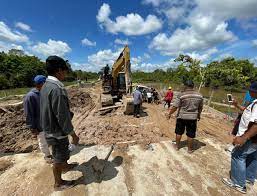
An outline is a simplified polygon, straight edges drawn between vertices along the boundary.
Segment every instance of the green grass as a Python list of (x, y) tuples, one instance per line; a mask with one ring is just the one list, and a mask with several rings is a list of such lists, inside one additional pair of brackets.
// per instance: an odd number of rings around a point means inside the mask
[[(27, 87), (23, 88), (18, 88), (10, 89), (0, 90), (0, 98), (2, 98), (14, 95), (23, 95), (27, 93), (32, 87)], [(73, 81), (69, 82), (63, 82), (65, 86), (68, 86), (77, 84), (77, 81)], [(94, 82), (94, 80), (89, 80), (91, 81), (87, 81), (90, 82)]]
[(0, 90), (0, 98), (2, 98), (7, 96), (16, 95), (20, 95), (25, 94), (31, 89), (28, 87), (24, 88), (20, 88), (10, 89)]

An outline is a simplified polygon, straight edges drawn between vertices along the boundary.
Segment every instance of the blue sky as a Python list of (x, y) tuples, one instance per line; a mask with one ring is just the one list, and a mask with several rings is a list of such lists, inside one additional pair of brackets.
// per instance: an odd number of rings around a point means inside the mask
[(66, 0), (22, 0), (1, 0), (0, 13), (0, 51), (7, 51), (13, 48), (22, 49), (29, 55), (35, 55), (44, 61), (48, 55), (59, 55), (70, 61), (74, 69), (81, 69), (91, 71), (97, 71), (107, 63), (112, 64), (119, 54), (125, 44), (129, 44), (131, 51), (131, 61), (133, 70), (151, 71), (160, 68), (165, 69), (172, 66), (176, 66), (173, 59), (182, 52), (200, 60), (205, 64), (213, 60), (219, 60), (225, 57), (232, 56), (239, 58), (248, 58), (257, 65), (257, 0), (138, 0), (78, 0), (74, 1)]

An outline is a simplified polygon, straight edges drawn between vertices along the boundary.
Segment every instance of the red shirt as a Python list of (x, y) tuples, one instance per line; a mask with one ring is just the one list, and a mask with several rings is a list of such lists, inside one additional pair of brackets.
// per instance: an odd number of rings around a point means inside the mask
[(171, 101), (173, 98), (173, 91), (172, 90), (168, 90), (165, 96), (165, 100), (167, 101)]

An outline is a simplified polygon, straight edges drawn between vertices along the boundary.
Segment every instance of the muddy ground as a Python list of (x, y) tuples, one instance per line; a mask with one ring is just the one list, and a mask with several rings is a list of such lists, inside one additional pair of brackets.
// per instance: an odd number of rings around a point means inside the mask
[[(73, 171), (68, 172), (64, 175), (64, 179), (76, 179), (78, 184), (75, 188), (61, 192), (53, 192), (53, 178), (50, 166), (45, 163), (40, 152), (36, 151), (31, 153), (12, 155), (3, 155), (0, 159), (0, 195), (123, 195), (218, 195), (241, 195), (224, 186), (220, 179), (228, 176), (230, 157), (224, 149), (231, 139), (227, 132), (232, 129), (232, 123), (226, 119), (223, 114), (205, 107), (199, 125), (194, 147), (196, 151), (192, 155), (187, 154), (186, 142), (182, 142), (182, 148), (177, 152), (172, 147), (171, 142), (174, 138), (175, 115), (168, 121), (165, 117), (166, 109), (161, 105), (150, 104), (144, 103), (140, 119), (125, 115), (122, 108), (114, 109), (103, 116), (98, 110), (99, 94), (100, 86), (80, 89), (74, 87), (68, 90), (74, 115), (73, 122), (76, 131), (80, 138), (80, 145), (71, 157), (70, 162), (77, 161), (80, 165)], [(114, 151), (109, 159), (101, 181), (98, 181), (96, 175), (91, 168), (91, 157), (96, 156), (103, 159), (106, 155), (112, 144), (116, 144)], [(249, 188), (249, 195), (256, 195), (257, 187)]]
[[(37, 140), (33, 139), (31, 133), (26, 127), (24, 112), (22, 102), (19, 101), (17, 104), (13, 99), (11, 105), (9, 100), (5, 103), (7, 104), (1, 103), (0, 112), (0, 153), (18, 153), (31, 152), (34, 150), (38, 149)], [(87, 110), (92, 107), (94, 103), (89, 93), (82, 91), (75, 87), (70, 87), (72, 88), (68, 88), (68, 93), (70, 98), (70, 102), (71, 110), (76, 114), (83, 114), (83, 111)]]

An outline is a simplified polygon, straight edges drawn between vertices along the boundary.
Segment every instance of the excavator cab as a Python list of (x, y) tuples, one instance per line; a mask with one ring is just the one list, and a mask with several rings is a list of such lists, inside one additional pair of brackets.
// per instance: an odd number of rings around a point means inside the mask
[(126, 83), (125, 76), (125, 72), (119, 72), (117, 79), (117, 87), (118, 91), (122, 94), (126, 94)]

